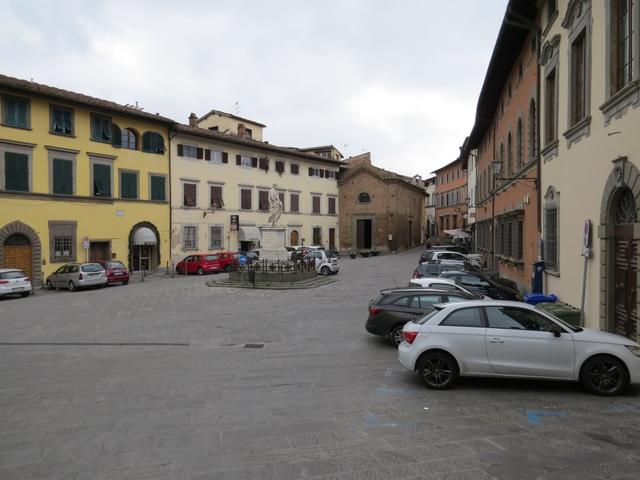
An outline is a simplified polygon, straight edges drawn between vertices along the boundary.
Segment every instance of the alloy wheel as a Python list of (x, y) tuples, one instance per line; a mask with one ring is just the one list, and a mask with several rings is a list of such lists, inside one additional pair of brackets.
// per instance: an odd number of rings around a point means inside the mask
[(421, 374), (424, 381), (427, 385), (436, 388), (443, 388), (449, 383), (450, 383), (454, 375), (454, 368), (449, 359), (441, 355), (435, 355), (425, 359), (421, 369)]
[(586, 374), (587, 380), (594, 391), (604, 395), (616, 393), (625, 385), (625, 373), (619, 363), (615, 359), (605, 357), (591, 365)]

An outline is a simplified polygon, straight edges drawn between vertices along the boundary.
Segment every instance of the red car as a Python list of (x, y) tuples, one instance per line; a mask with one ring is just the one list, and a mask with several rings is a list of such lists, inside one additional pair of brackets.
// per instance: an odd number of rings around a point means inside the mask
[(185, 274), (185, 267), (188, 274), (195, 273), (201, 275), (207, 273), (227, 271), (226, 272), (233, 270), (234, 255), (229, 252), (219, 252), (221, 253), (209, 254), (197, 254), (191, 255), (176, 264), (176, 272), (180, 274)]
[(129, 272), (126, 267), (123, 263), (117, 260), (112, 260), (110, 261), (103, 261), (99, 262), (104, 268), (106, 272), (107, 280), (107, 284), (121, 283), (126, 286), (129, 282)]

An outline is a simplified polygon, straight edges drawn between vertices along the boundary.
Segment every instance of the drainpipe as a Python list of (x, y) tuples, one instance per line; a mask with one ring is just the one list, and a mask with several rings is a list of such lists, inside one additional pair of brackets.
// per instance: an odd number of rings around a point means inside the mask
[(172, 185), (172, 164), (171, 141), (177, 134), (177, 132), (172, 132), (171, 127), (168, 127), (168, 136), (169, 170), (168, 168), (169, 174), (167, 182), (168, 186), (167, 190), (168, 190), (169, 218), (169, 230), (168, 234), (169, 246), (169, 254), (171, 270), (171, 275), (173, 279), (173, 273), (174, 267), (172, 255), (172, 205), (171, 201), (172, 197), (172, 193), (171, 189)]

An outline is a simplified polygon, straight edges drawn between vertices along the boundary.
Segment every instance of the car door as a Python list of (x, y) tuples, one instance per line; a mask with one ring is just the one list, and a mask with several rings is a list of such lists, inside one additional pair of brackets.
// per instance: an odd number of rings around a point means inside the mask
[(534, 376), (560, 378), (573, 378), (574, 373), (574, 343), (572, 335), (564, 329), (559, 337), (555, 336), (551, 329), (558, 326), (555, 322), (532, 310), (516, 307), (485, 307), (488, 325), (486, 336), (486, 348), (493, 371), (500, 374)]
[(53, 286), (55, 287), (59, 287), (60, 283), (59, 282), (62, 275), (66, 268), (66, 266), (63, 266), (59, 268), (52, 274), (50, 279)]
[(405, 323), (414, 320), (422, 316), (418, 296), (414, 295), (406, 295), (400, 297), (385, 305), (385, 316), (392, 324)]
[(433, 340), (446, 349), (455, 357), (463, 373), (476, 374), (487, 374), (492, 372), (487, 355), (485, 343), (486, 327), (481, 307), (467, 307), (456, 309), (440, 322), (440, 324), (433, 328), (433, 335), (439, 336)]
[(79, 265), (69, 265), (66, 270), (61, 281), (62, 286), (67, 287), (69, 284), (69, 282), (73, 282), (77, 287), (79, 279), (79, 272), (80, 268)]
[(189, 257), (189, 260), (187, 264), (187, 272), (190, 273), (196, 273), (199, 267), (200, 267), (201, 257), (197, 255), (193, 255)]

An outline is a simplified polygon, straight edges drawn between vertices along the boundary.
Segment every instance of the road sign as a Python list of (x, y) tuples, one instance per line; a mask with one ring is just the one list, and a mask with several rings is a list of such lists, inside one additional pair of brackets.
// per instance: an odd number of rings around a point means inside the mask
[(237, 260), (240, 265), (246, 265), (248, 260), (246, 256), (244, 255), (240, 255)]
[(89, 249), (90, 245), (90, 241), (88, 236), (84, 236), (86, 237), (83, 237), (83, 248), (85, 249)]

